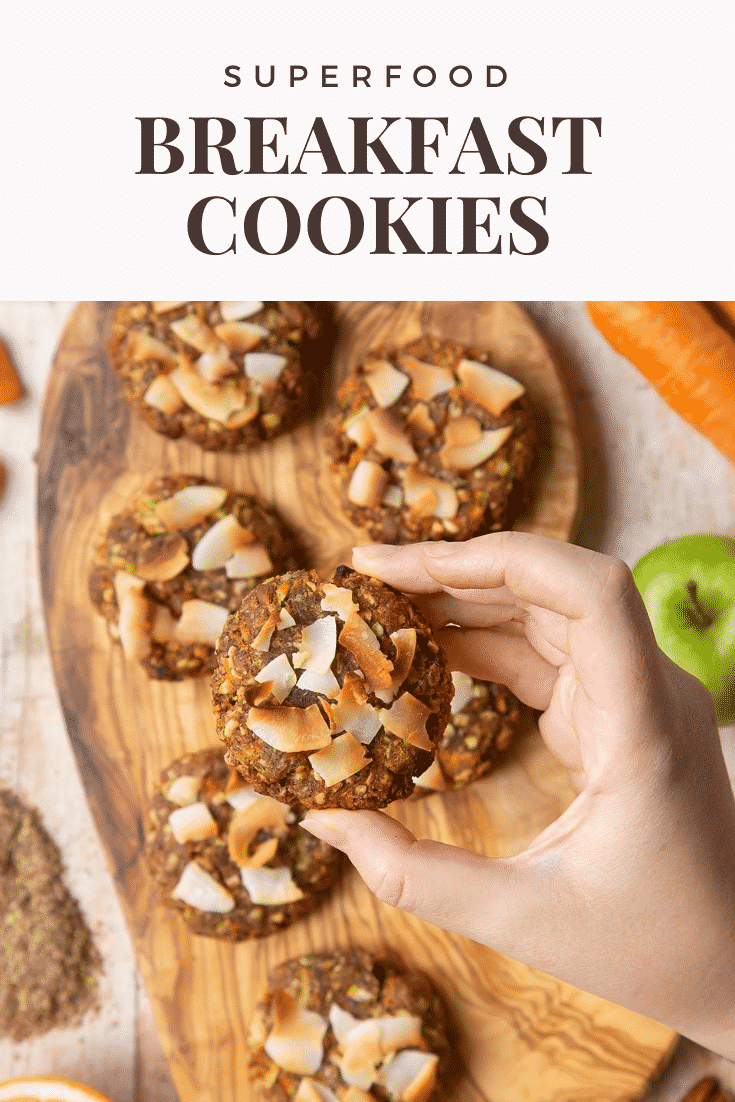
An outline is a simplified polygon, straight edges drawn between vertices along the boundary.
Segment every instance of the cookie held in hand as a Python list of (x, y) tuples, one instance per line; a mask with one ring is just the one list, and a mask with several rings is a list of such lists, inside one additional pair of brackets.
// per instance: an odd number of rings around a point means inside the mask
[(453, 686), (444, 656), (423, 616), (407, 597), (381, 582), (340, 566), (331, 582), (323, 582), (314, 571), (296, 571), (258, 585), (227, 620), (217, 647), (217, 667), (212, 684), (218, 734), (227, 746), (227, 759), (256, 790), (293, 806), (312, 808), (380, 808), (411, 793), (415, 777), (428, 769), (448, 719)]

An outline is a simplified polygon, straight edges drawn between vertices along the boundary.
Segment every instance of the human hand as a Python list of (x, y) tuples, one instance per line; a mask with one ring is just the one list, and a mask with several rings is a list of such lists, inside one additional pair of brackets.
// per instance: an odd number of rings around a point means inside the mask
[(429, 840), (417, 841), (406, 828), (382, 812), (310, 811), (302, 826), (345, 852), (381, 901), (483, 943), (584, 989), (662, 1021), (721, 1054), (735, 1058), (735, 803), (721, 751), (712, 702), (705, 688), (661, 653), (629, 569), (619, 560), (539, 536), (510, 532), (479, 537), (465, 543), (355, 548), (354, 567), (415, 596), (447, 651), (451, 668), (508, 685), (520, 699), (542, 712), (538, 727), (551, 752), (567, 769), (578, 795), (568, 810), (517, 857), (497, 860)]

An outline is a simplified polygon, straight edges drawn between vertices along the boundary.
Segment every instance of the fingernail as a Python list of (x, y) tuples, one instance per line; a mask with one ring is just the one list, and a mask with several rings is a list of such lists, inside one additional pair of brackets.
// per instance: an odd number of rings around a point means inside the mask
[(395, 554), (404, 549), (400, 546), (389, 545), (383, 544), (369, 544), (365, 545), (359, 545), (353, 548), (353, 554), (360, 554), (373, 559), (388, 557)]
[(340, 830), (322, 821), (312, 818), (306, 817), (299, 825), (322, 841), (338, 849), (344, 849), (346, 845), (347, 841), (346, 835)]
[(445, 558), (456, 554), (460, 552), (461, 548), (451, 543), (446, 542), (428, 543), (423, 552), (424, 556), (432, 558)]

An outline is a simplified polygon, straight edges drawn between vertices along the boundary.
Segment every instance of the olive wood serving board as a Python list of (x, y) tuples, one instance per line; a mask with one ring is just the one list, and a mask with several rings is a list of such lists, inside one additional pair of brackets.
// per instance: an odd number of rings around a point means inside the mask
[[(264, 940), (233, 946), (191, 935), (177, 914), (161, 906), (141, 860), (144, 806), (162, 768), (182, 753), (216, 743), (207, 678), (174, 684), (151, 681), (112, 644), (86, 593), (91, 551), (97, 531), (157, 472), (192, 472), (239, 490), (253, 490), (278, 508), (302, 536), (310, 564), (324, 570), (347, 557), (349, 546), (366, 538), (342, 516), (320, 437), (324, 409), (335, 380), (373, 343), (399, 344), (431, 331), (486, 350), (524, 382), (541, 421), (545, 449), (532, 505), (517, 526), (564, 539), (572, 537), (578, 508), (580, 464), (570, 406), (554, 362), (530, 320), (514, 303), (346, 303), (330, 308), (322, 354), (322, 394), (299, 429), (246, 455), (212, 455), (189, 443), (167, 441), (132, 414), (104, 351), (114, 306), (83, 303), (73, 313), (59, 345), (46, 396), (39, 456), (38, 515), (42, 587), (49, 639), (62, 707), (95, 819), (108, 854), (182, 1102), (255, 1102), (246, 1078), (248, 1022), (269, 969), (292, 955), (356, 945), (399, 954), (408, 964), (427, 971), (441, 991), (453, 1021), (461, 1073), (445, 1102), (619, 1102), (641, 1097), (677, 1041), (672, 1031), (377, 902), (350, 867), (328, 902), (307, 920)], [(564, 810), (573, 797), (565, 773), (550, 756), (532, 725), (493, 776), (465, 791), (405, 805), (396, 813), (418, 834), (499, 856), (515, 854)]]

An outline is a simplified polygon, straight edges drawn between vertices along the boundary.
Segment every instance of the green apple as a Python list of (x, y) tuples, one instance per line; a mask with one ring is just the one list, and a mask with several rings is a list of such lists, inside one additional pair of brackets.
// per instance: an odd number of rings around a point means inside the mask
[(703, 682), (713, 697), (720, 726), (735, 723), (735, 540), (711, 536), (689, 536), (668, 541), (645, 555), (633, 569), (633, 575), (650, 617), (658, 644), (669, 658)]

